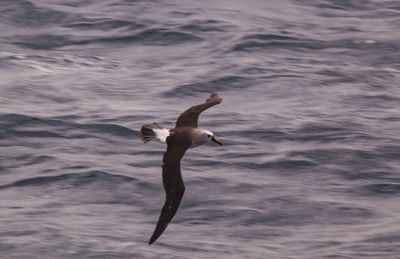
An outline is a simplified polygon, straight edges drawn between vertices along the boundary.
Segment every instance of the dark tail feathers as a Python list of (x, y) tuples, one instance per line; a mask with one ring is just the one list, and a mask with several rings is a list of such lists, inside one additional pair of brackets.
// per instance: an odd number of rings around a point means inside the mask
[(153, 124), (147, 124), (142, 126), (140, 131), (141, 137), (142, 140), (146, 143), (152, 140), (156, 140), (158, 138), (153, 130), (154, 129), (163, 129), (164, 127), (159, 124), (155, 123), (151, 123)]

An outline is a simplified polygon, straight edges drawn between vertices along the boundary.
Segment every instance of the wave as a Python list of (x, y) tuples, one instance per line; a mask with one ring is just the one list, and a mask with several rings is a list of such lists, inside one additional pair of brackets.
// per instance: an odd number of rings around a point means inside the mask
[[(93, 133), (108, 134), (120, 137), (139, 137), (139, 133), (138, 130), (134, 130), (115, 124), (92, 123), (84, 124), (73, 123), (68, 121), (48, 118), (41, 118), (19, 114), (0, 114), (0, 121), (3, 125), (0, 131), (0, 138), (6, 139), (12, 137), (41, 137), (64, 138), (80, 138), (93, 136)], [(83, 131), (76, 134), (76, 129), (83, 130)], [(25, 129), (29, 126), (29, 130)]]
[(29, 178), (17, 181), (13, 183), (1, 186), (0, 185), (0, 189), (12, 188), (19, 187), (32, 187), (36, 186), (38, 187), (49, 186), (55, 184), (64, 186), (68, 186), (68, 188), (72, 188), (79, 187), (84, 185), (88, 185), (95, 182), (114, 183), (132, 182), (139, 181), (135, 178), (122, 175), (111, 174), (101, 171), (88, 171), (90, 172), (76, 173), (71, 173), (52, 176), (44, 176)]
[(235, 44), (231, 51), (242, 51), (247, 52), (256, 50), (260, 50), (274, 48), (286, 48), (290, 49), (297, 48), (302, 48), (314, 50), (324, 49), (328, 46), (322, 41), (307, 39), (302, 39), (294, 37), (282, 35), (268, 34), (250, 34), (242, 37), (239, 43)]
[(370, 51), (379, 49), (385, 52), (398, 51), (400, 48), (397, 43), (390, 40), (386, 41), (378, 40), (372, 40), (368, 38), (363, 38), (349, 37), (342, 39), (328, 40), (315, 38), (297, 37), (269, 34), (250, 34), (245, 36), (244, 36), (231, 48), (230, 52), (254, 52), (263, 51), (276, 48), (294, 50), (298, 51), (299, 49), (314, 50), (314, 51), (332, 49), (344, 49), (362, 51)]
[(249, 130), (231, 131), (223, 133), (225, 135), (231, 136), (240, 137), (244, 135), (249, 139), (253, 139), (255, 141), (266, 140), (264, 141), (273, 142), (280, 141), (288, 139), (290, 135), (286, 132), (275, 129), (274, 129), (257, 128)]
[[(233, 162), (223, 162), (215, 160), (206, 160), (196, 159), (198, 160), (191, 159), (190, 165), (194, 167), (224, 167), (229, 167), (262, 171), (269, 170), (269, 171), (273, 170), (280, 173), (285, 172), (295, 172), (295, 174), (308, 170), (319, 165), (320, 164), (304, 159), (279, 159), (263, 163), (247, 161)], [(260, 157), (264, 157), (267, 155), (264, 153), (250, 153), (246, 155), (222, 155), (223, 158), (230, 159), (241, 158), (242, 161), (244, 157), (248, 159)], [(196, 168), (192, 169), (196, 171)]]
[(298, 226), (314, 224), (331, 224), (335, 225), (342, 224), (353, 224), (363, 222), (374, 218), (375, 213), (369, 209), (358, 206), (354, 204), (350, 204), (331, 202), (321, 202), (302, 200), (291, 197), (268, 198), (265, 204), (269, 209), (263, 213), (255, 213), (246, 219), (246, 223), (249, 225), (277, 225), (284, 226), (289, 225)]
[(226, 200), (218, 202), (214, 199), (206, 200), (204, 196), (185, 202), (182, 207), (187, 213), (191, 213), (192, 217), (184, 219), (192, 224), (205, 224), (210, 221), (214, 222), (225, 222), (228, 217), (234, 225), (235, 222), (248, 226), (295, 226), (318, 225), (343, 225), (364, 223), (375, 218), (376, 214), (373, 210), (368, 209), (355, 204), (336, 202), (322, 201), (315, 201), (299, 198), (292, 196), (282, 196), (260, 199), (252, 196), (257, 194), (246, 192), (241, 194), (257, 200), (257, 202), (243, 207), (237, 204), (230, 205), (230, 202)]
[(138, 44), (154, 46), (160, 46), (173, 45), (191, 42), (198, 42), (204, 40), (201, 37), (188, 33), (161, 28), (156, 29), (149, 29), (130, 35), (118, 35), (106, 37), (95, 37), (84, 39), (80, 39), (75, 36), (69, 35), (43, 34), (39, 34), (23, 36), (20, 36), (10, 43), (26, 48), (33, 49), (41, 49), (46, 50), (59, 48), (67, 46), (76, 45), (105, 44), (115, 44), (119, 45), (130, 44)]
[(61, 11), (43, 7), (40, 7), (31, 1), (23, 0), (2, 0), (2, 6), (1, 15), (6, 18), (8, 23), (11, 23), (20, 27), (27, 27), (34, 28), (73, 21), (80, 18), (80, 16), (76, 14)]
[(340, 176), (341, 177), (348, 180), (379, 180), (392, 181), (396, 181), (396, 179), (392, 174), (390, 171), (378, 170), (357, 171), (341, 170), (334, 170), (333, 173)]
[(222, 32), (227, 30), (233, 26), (229, 25), (217, 20), (196, 20), (188, 23), (179, 27), (181, 30), (185, 30), (193, 32)]
[(278, 40), (287, 41), (291, 40), (294, 41), (298, 40), (297, 38), (288, 36), (272, 34), (252, 34), (242, 37), (242, 40), (261, 40), (265, 41), (272, 40)]
[(124, 28), (127, 30), (133, 30), (140, 29), (145, 27), (145, 25), (140, 23), (123, 20), (119, 20), (95, 19), (86, 19), (82, 21), (82, 20), (64, 25), (62, 26), (64, 27), (77, 29), (82, 30), (97, 30), (106, 31), (115, 29)]
[(334, 142), (343, 141), (349, 139), (353, 141), (356, 139), (365, 140), (372, 140), (376, 138), (369, 134), (367, 134), (361, 130), (362, 126), (357, 123), (347, 122), (339, 122), (325, 121), (323, 122), (319, 122), (307, 123), (303, 125), (299, 128), (289, 132), (288, 140), (304, 142), (302, 141), (317, 141), (326, 143), (330, 142)]
[(375, 183), (373, 184), (369, 184), (362, 187), (357, 191), (355, 192), (360, 192), (360, 193), (369, 197), (372, 196), (392, 196), (397, 197), (400, 193), (400, 183)]
[(249, 88), (251, 85), (251, 78), (242, 76), (230, 75), (223, 76), (204, 82), (194, 83), (182, 85), (178, 86), (171, 90), (164, 92), (164, 96), (172, 97), (194, 96), (198, 93), (202, 93), (221, 92), (226, 90), (243, 89)]

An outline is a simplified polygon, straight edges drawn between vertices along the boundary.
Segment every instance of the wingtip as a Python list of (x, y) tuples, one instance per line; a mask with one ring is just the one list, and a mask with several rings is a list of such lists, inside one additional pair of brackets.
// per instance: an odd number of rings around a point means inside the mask
[(208, 99), (206, 100), (209, 101), (213, 99), (214, 99), (219, 103), (221, 103), (223, 99), (217, 94), (216, 93), (212, 93)]
[(156, 228), (155, 232), (153, 234), (149, 240), (148, 244), (150, 245), (156, 241), (161, 235), (164, 232), (165, 228), (160, 231), (160, 230)]
[(159, 235), (157, 236), (158, 235), (153, 235), (149, 240), (148, 245), (150, 245), (156, 241), (158, 239)]
[(155, 240), (154, 235), (152, 235), (149, 240), (148, 243), (148, 245), (151, 245)]

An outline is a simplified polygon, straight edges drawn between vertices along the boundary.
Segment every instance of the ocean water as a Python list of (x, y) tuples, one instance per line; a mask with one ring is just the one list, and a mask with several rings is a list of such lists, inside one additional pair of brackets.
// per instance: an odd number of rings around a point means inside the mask
[[(349, 0), (196, 1), (70, 0), (1, 0), (0, 9), (0, 258), (395, 258), (400, 256), (400, 2), (384, 0), (353, 1)], [(156, 224), (164, 199), (160, 166), (165, 145), (156, 142), (144, 143), (139, 138), (140, 125), (156, 122), (172, 128), (178, 115), (190, 106), (204, 102), (212, 92), (218, 93), (225, 101), (200, 115), (199, 125), (212, 131), (226, 144), (222, 147), (210, 144), (189, 150), (181, 163), (186, 190), (180, 209), (163, 235), (151, 247), (147, 244)]]

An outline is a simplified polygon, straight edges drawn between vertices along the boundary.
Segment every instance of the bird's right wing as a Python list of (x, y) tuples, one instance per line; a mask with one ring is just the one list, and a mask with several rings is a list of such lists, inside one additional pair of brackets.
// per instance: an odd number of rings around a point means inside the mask
[(149, 245), (156, 241), (158, 237), (162, 234), (176, 213), (185, 190), (185, 188), (181, 174), (180, 166), (180, 162), (185, 152), (189, 147), (191, 143), (183, 144), (175, 144), (168, 141), (170, 137), (167, 140), (167, 151), (164, 153), (162, 171), (163, 183), (166, 194), (166, 200), (161, 212), (157, 225), (149, 241)]
[(181, 114), (178, 118), (176, 124), (176, 128), (181, 127), (192, 127), (197, 128), (198, 116), (199, 118), (200, 113), (209, 108), (222, 102), (223, 99), (216, 94), (214, 92), (206, 101), (205, 103), (194, 106), (190, 108)]

